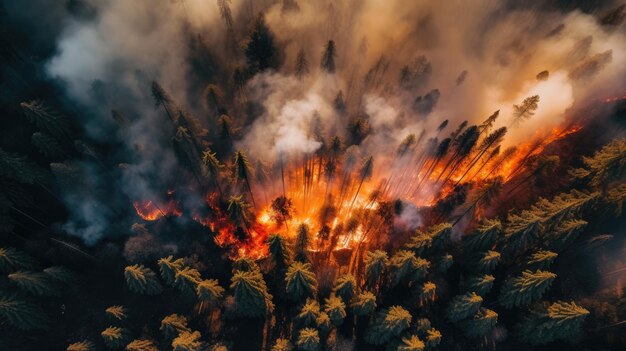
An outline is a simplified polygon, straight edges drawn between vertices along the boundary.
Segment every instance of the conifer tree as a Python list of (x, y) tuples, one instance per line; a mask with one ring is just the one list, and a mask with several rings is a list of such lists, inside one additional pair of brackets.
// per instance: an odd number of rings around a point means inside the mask
[(537, 110), (540, 99), (539, 95), (535, 95), (530, 97), (525, 98), (521, 104), (513, 106), (513, 125), (516, 126), (522, 122), (529, 119), (534, 115), (536, 110)]
[(196, 269), (189, 267), (185, 267), (178, 271), (175, 276), (174, 284), (184, 295), (191, 296), (195, 295), (198, 284), (200, 283), (202, 279), (200, 273)]
[(105, 312), (111, 319), (119, 321), (123, 320), (127, 318), (127, 312), (125, 307), (120, 305), (115, 305), (109, 307), (105, 309)]
[(49, 159), (54, 160), (64, 159), (67, 155), (62, 145), (53, 137), (45, 133), (37, 132), (32, 134), (31, 140), (33, 145), (45, 156)]
[(556, 258), (557, 258), (558, 254), (554, 252), (545, 250), (540, 250), (533, 253), (529, 256), (527, 263), (528, 266), (534, 269), (548, 269)]
[(238, 182), (243, 182), (250, 196), (253, 206), (256, 206), (252, 190), (250, 181), (253, 176), (253, 171), (246, 154), (242, 150), (238, 150), (235, 154), (233, 165), (233, 179)]
[(181, 270), (182, 270), (184, 266), (184, 262), (182, 258), (174, 259), (173, 256), (167, 256), (169, 257), (162, 258), (158, 260), (158, 263), (161, 276), (166, 284), (173, 286), (176, 278), (176, 274)]
[(0, 294), (0, 321), (8, 324), (20, 330), (24, 330), (47, 329), (48, 325), (48, 319), (42, 310), (36, 305), (29, 301), (20, 299), (15, 295), (2, 292)]
[(295, 68), (295, 72), (296, 76), (300, 79), (306, 75), (310, 72), (308, 60), (306, 59), (306, 55), (303, 49), (300, 49), (297, 56)]
[(329, 40), (326, 46), (322, 57), (321, 64), (321, 68), (326, 72), (331, 74), (335, 73), (335, 62), (336, 52), (335, 43), (333, 40)]
[(346, 273), (338, 277), (334, 284), (332, 291), (337, 296), (341, 297), (344, 302), (348, 303), (352, 298), (356, 292), (357, 286), (356, 279), (351, 273)]
[(106, 346), (111, 349), (118, 349), (124, 347), (128, 341), (129, 337), (129, 333), (128, 330), (118, 327), (110, 326), (100, 333)]
[(15, 284), (19, 288), (24, 291), (36, 296), (59, 296), (60, 292), (52, 280), (45, 273), (29, 271), (17, 271), (9, 274), (7, 277), (11, 283)]
[(430, 281), (426, 281), (422, 285), (418, 287), (418, 291), (417, 293), (419, 301), (420, 306), (425, 306), (435, 301), (436, 297), (436, 292), (437, 288), (436, 284)]
[(49, 278), (51, 280), (57, 283), (64, 284), (65, 286), (69, 286), (76, 282), (78, 279), (77, 275), (72, 271), (62, 266), (52, 266), (44, 269), (43, 271)]
[(410, 313), (405, 309), (399, 306), (393, 306), (379, 312), (373, 322), (368, 329), (365, 338), (367, 342), (373, 345), (382, 345), (388, 342), (393, 338), (402, 335), (403, 332), (409, 328), (412, 317)]
[(152, 295), (160, 294), (162, 291), (162, 287), (156, 275), (152, 270), (141, 265), (134, 265), (130, 266), (127, 266), (124, 271), (124, 275), (128, 286), (131, 291), (141, 294)]
[(46, 171), (33, 162), (27, 160), (27, 158), (16, 154), (7, 152), (0, 148), (0, 176), (21, 183), (28, 184), (45, 183), (47, 176)]
[(85, 341), (80, 341), (72, 343), (68, 346), (66, 350), (69, 351), (93, 351), (95, 350), (95, 346), (91, 341), (83, 340)]
[(36, 261), (29, 255), (21, 251), (11, 247), (0, 247), (0, 271), (4, 273), (8, 273), (19, 270), (32, 269), (36, 267), (37, 265)]
[(388, 265), (389, 261), (387, 253), (381, 250), (376, 250), (374, 251), (370, 251), (365, 254), (364, 262), (365, 266), (365, 279), (368, 285), (373, 288), (377, 288)]
[(446, 313), (446, 317), (452, 322), (457, 322), (475, 315), (478, 311), (483, 301), (482, 297), (472, 292), (462, 295), (458, 295), (453, 298), (449, 304)]
[(173, 339), (172, 344), (171, 344), (174, 351), (200, 351), (202, 348), (202, 343), (200, 340), (201, 336), (200, 332), (196, 331), (191, 332), (187, 331), (182, 331), (177, 337)]
[(355, 316), (363, 316), (370, 315), (375, 309), (377, 305), (376, 302), (376, 296), (371, 292), (367, 291), (363, 291), (355, 296), (352, 300), (350, 306)]
[(463, 237), (463, 244), (465, 252), (472, 252), (484, 250), (487, 250), (493, 247), (502, 228), (501, 222), (497, 219), (484, 219), (472, 233)]
[(541, 297), (547, 290), (556, 277), (556, 274), (550, 272), (538, 270), (534, 272), (527, 270), (525, 270), (521, 275), (510, 279), (506, 281), (500, 293), (499, 300), (500, 304), (508, 308), (526, 305), (541, 298)]
[(398, 346), (397, 351), (422, 351), (424, 350), (426, 346), (422, 340), (417, 336), (413, 335), (409, 337), (403, 337), (401, 340), (401, 344)]
[(286, 287), (286, 291), (291, 300), (300, 301), (306, 297), (314, 297), (317, 293), (317, 280), (310, 263), (305, 263), (294, 261), (289, 267), (285, 276)]
[(291, 259), (292, 255), (291, 249), (286, 239), (282, 235), (278, 234), (271, 234), (268, 238), (268, 243), (270, 256), (277, 268), (282, 270), (288, 266)]
[(520, 323), (516, 327), (516, 336), (523, 341), (532, 345), (542, 345), (557, 340), (575, 340), (580, 333), (584, 321), (590, 312), (573, 302), (569, 303), (567, 302), (559, 301), (552, 304), (545, 304), (534, 310)]
[(279, 67), (278, 55), (278, 51), (274, 43), (274, 35), (268, 27), (265, 22), (263, 15), (259, 15), (245, 48), (245, 53), (249, 69), (253, 72), (262, 71), (272, 68), (275, 69)]
[(269, 293), (261, 272), (258, 270), (251, 270), (246, 272), (242, 271), (235, 271), (231, 279), (231, 283), (230, 287), (233, 291), (233, 295), (235, 304), (235, 314), (247, 317), (262, 317), (273, 311), (274, 305), (272, 301), (272, 297)]
[(498, 314), (491, 310), (484, 308), (480, 308), (477, 314), (471, 318), (461, 322), (460, 325), (464, 332), (468, 337), (483, 337), (491, 334), (493, 329), (497, 323)]
[(271, 351), (293, 351), (293, 347), (289, 340), (281, 338), (279, 338), (275, 340), (274, 344), (270, 350)]
[(468, 278), (466, 284), (466, 291), (473, 292), (479, 295), (484, 296), (490, 291), (493, 286), (495, 280), (494, 276), (487, 274), (483, 274), (479, 275), (475, 275)]
[(575, 169), (571, 172), (574, 177), (589, 180), (589, 184), (595, 188), (600, 189), (606, 189), (607, 185), (616, 180), (620, 179), (626, 173), (626, 139), (619, 139), (611, 142), (598, 151), (591, 157), (583, 157), (584, 168)]
[(346, 315), (345, 305), (341, 298), (333, 294), (329, 298), (325, 299), (324, 312), (328, 314), (331, 322), (334, 326), (338, 326), (342, 324), (344, 319)]
[(298, 322), (301, 327), (314, 327), (317, 323), (317, 321), (320, 315), (320, 306), (317, 300), (309, 298), (303, 305), (296, 317), (296, 321)]
[(317, 330), (313, 328), (305, 328), (299, 331), (297, 339), (296, 344), (300, 350), (307, 351), (314, 351), (318, 350), (320, 343), (320, 339), (319, 334)]
[(426, 346), (430, 349), (434, 348), (434, 347), (438, 346), (441, 341), (442, 337), (442, 335), (437, 329), (433, 328), (430, 329), (426, 331), (425, 342)]
[(303, 222), (298, 228), (294, 247), (295, 255), (295, 259), (299, 261), (304, 262), (308, 261), (308, 257), (309, 235), (309, 227)]
[(411, 281), (419, 281), (425, 276), (430, 266), (430, 262), (424, 259), (418, 257), (412, 252), (404, 250), (400, 250), (393, 255), (390, 261), (390, 267), (392, 275), (392, 283), (394, 286), (402, 283), (407, 283)]
[(208, 303), (212, 304), (217, 302), (223, 296), (224, 290), (216, 279), (208, 279), (199, 281), (196, 287), (196, 294), (199, 300)]
[(70, 123), (68, 119), (47, 105), (41, 100), (31, 100), (33, 101), (23, 102), (20, 105), (29, 121), (34, 124), (37, 128), (61, 141), (69, 141), (71, 137)]
[(187, 326), (187, 319), (183, 316), (176, 314), (172, 314), (163, 318), (160, 325), (160, 330), (164, 335), (166, 339), (172, 339), (178, 335), (183, 332), (189, 332), (190, 330)]
[(482, 252), (477, 255), (476, 263), (476, 267), (479, 271), (487, 273), (492, 272), (495, 268), (499, 262), (501, 257), (501, 254), (495, 251), (489, 250), (488, 251)]
[(131, 341), (126, 347), (126, 351), (158, 351), (157, 347), (156, 347), (152, 341), (144, 339), (138, 339)]

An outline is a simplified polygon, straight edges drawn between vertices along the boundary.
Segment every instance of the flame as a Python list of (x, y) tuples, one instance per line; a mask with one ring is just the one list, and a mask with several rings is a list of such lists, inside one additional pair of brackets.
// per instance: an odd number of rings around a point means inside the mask
[(173, 216), (177, 217), (182, 215), (182, 211), (178, 207), (178, 206), (172, 199), (165, 204), (157, 204), (152, 201), (148, 200), (149, 201), (135, 201), (133, 205), (137, 213), (143, 220), (150, 221), (154, 221), (160, 219), (164, 217), (169, 217)]

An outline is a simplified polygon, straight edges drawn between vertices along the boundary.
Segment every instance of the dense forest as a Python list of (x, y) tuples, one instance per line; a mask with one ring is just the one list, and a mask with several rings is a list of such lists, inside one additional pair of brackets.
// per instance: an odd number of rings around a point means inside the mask
[(370, 350), (624, 350), (626, 346), (626, 102), (626, 4), (619, 1), (482, 1), (326, 0), (31, 0), (0, 3), (0, 350), (263, 351)]

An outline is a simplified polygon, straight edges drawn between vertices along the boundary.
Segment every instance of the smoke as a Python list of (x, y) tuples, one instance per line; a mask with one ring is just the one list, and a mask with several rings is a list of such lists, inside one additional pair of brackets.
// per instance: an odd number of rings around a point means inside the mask
[[(56, 45), (56, 54), (47, 61), (47, 73), (64, 87), (68, 97), (86, 109), (78, 115), (90, 138), (109, 143), (114, 134), (118, 147), (110, 156), (127, 164), (116, 179), (125, 195), (132, 199), (158, 199), (176, 170), (176, 158), (170, 147), (171, 135), (162, 128), (168, 121), (162, 110), (156, 110), (149, 94), (149, 81), (158, 80), (178, 104), (209, 126), (211, 113), (201, 102), (200, 90), (210, 82), (221, 87), (229, 98), (234, 95), (233, 70), (246, 64), (242, 50), (257, 13), (262, 12), (285, 62), (277, 71), (271, 70), (251, 76), (243, 88), (243, 102), (225, 106), (240, 131), (234, 146), (246, 150), (252, 158), (274, 163), (282, 157), (297, 157), (313, 154), (322, 146), (323, 139), (338, 134), (345, 141), (347, 128), (357, 117), (366, 119), (370, 131), (357, 147), (359, 156), (374, 156), (376, 175), (405, 167), (393, 162), (398, 144), (410, 134), (435, 137), (437, 126), (447, 118), (450, 122), (446, 135), (464, 120), (476, 125), (496, 110), (502, 111), (495, 127), (511, 125), (513, 105), (532, 95), (540, 95), (539, 107), (530, 120), (510, 130), (505, 143), (514, 145), (535, 136), (537, 130), (554, 128), (566, 122), (571, 107), (626, 90), (625, 74), (626, 38), (623, 31), (602, 27), (594, 15), (575, 10), (559, 12), (550, 1), (538, 6), (522, 5), (515, 1), (467, 1), (409, 2), (401, 0), (351, 0), (331, 2), (298, 1), (298, 9), (284, 10), (280, 2), (253, 1), (231, 8), (235, 22), (234, 33), (228, 35), (215, 1), (89, 0), (95, 16), (65, 21)], [(97, 225), (85, 238), (101, 237), (111, 221), (79, 206), (69, 207), (77, 218), (95, 218)], [(319, 65), (327, 41), (335, 40), (337, 74), (327, 74)], [(298, 51), (304, 50), (311, 72), (300, 80), (293, 75)], [(108, 112), (114, 107), (129, 116), (130, 126), (119, 132)], [(333, 102), (340, 90), (345, 98), (346, 112), (338, 111)], [(420, 220), (410, 211), (402, 215), (412, 228)], [(200, 64), (189, 58), (198, 56), (197, 45), (207, 48)], [(548, 80), (537, 80), (538, 72), (549, 71)], [(615, 6), (605, 5), (599, 13)]]

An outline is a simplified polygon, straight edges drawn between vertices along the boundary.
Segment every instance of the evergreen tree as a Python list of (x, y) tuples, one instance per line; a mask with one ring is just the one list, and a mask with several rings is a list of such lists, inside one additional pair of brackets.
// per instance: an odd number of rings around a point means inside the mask
[(66, 284), (64, 285), (69, 286), (76, 282), (78, 279), (77, 275), (72, 271), (62, 266), (52, 266), (44, 269), (43, 272), (47, 275), (49, 279), (57, 283)]
[(305, 53), (303, 49), (300, 49), (297, 56), (295, 68), (295, 72), (296, 76), (300, 79), (306, 75), (310, 72), (308, 60), (307, 61)]
[(472, 252), (491, 249), (494, 245), (497, 239), (498, 235), (502, 228), (501, 222), (497, 219), (484, 219), (471, 234), (463, 237), (463, 241), (464, 251), (468, 252)]
[(256, 206), (252, 190), (250, 181), (253, 176), (253, 171), (246, 154), (242, 150), (238, 150), (235, 154), (233, 162), (233, 179), (237, 182), (243, 182), (245, 185), (245, 187), (249, 194), (253, 205)]
[(437, 329), (433, 328), (430, 329), (426, 331), (425, 343), (428, 348), (431, 349), (437, 346), (438, 346), (441, 341), (442, 337), (442, 335)]
[(57, 287), (49, 277), (49, 276), (42, 272), (22, 271), (18, 271), (11, 273), (7, 276), (10, 282), (14, 283), (16, 285), (22, 290), (36, 296), (60, 296), (60, 293)]
[(460, 325), (464, 332), (468, 337), (484, 337), (491, 334), (493, 329), (497, 323), (498, 314), (491, 310), (484, 308), (480, 308), (477, 314), (471, 318), (461, 322)]
[(484, 296), (490, 291), (493, 286), (495, 279), (492, 275), (486, 274), (479, 275), (475, 275), (468, 278), (466, 284), (466, 291), (473, 292), (479, 295)]
[(422, 284), (418, 289), (417, 295), (419, 300), (420, 306), (425, 306), (435, 301), (436, 297), (436, 291), (437, 287), (435, 283), (428, 281)]
[(274, 305), (272, 301), (272, 297), (269, 293), (261, 272), (258, 270), (253, 270), (246, 272), (240, 271), (236, 271), (231, 278), (231, 283), (230, 287), (233, 291), (233, 295), (235, 304), (235, 313), (241, 316), (250, 317), (262, 317), (273, 311)]
[(279, 338), (275, 340), (274, 344), (270, 350), (271, 351), (293, 351), (293, 347), (289, 340), (280, 338)]
[(540, 250), (535, 252), (529, 256), (527, 263), (528, 266), (534, 269), (548, 269), (556, 258), (557, 258), (558, 254), (554, 252), (545, 250)]
[(141, 265), (134, 265), (130, 266), (127, 266), (124, 271), (124, 275), (128, 286), (131, 291), (141, 294), (152, 295), (160, 294), (162, 291), (162, 287), (156, 275), (152, 270)]
[(422, 340), (417, 336), (413, 335), (409, 337), (404, 337), (401, 339), (401, 343), (399, 347), (398, 346), (397, 351), (422, 351), (424, 350), (426, 346)]
[(426, 253), (428, 249), (432, 246), (432, 237), (426, 232), (420, 230), (416, 230), (415, 234), (411, 236), (410, 240), (405, 246), (405, 248), (415, 252), (416, 255), (422, 255)]
[(377, 305), (376, 302), (376, 296), (371, 292), (367, 291), (363, 291), (355, 296), (352, 300), (350, 304), (354, 315), (359, 316), (366, 316), (371, 314), (375, 310)]
[(317, 293), (317, 280), (310, 263), (304, 263), (296, 261), (289, 266), (285, 277), (286, 287), (286, 291), (288, 295), (292, 300), (299, 301), (306, 297), (314, 297)]
[(316, 299), (307, 299), (306, 301), (297, 315), (295, 319), (301, 327), (314, 327), (317, 323), (317, 321), (320, 315), (320, 306)]
[(562, 251), (576, 239), (584, 230), (587, 226), (588, 222), (577, 219), (571, 219), (569, 220), (565, 220), (559, 223), (558, 226), (544, 235), (544, 239), (549, 249), (559, 252)]
[(393, 255), (390, 261), (390, 266), (392, 274), (392, 283), (394, 286), (399, 284), (418, 281), (424, 278), (430, 266), (430, 262), (424, 259), (415, 256), (413, 252), (404, 250), (400, 250)]
[(129, 334), (127, 330), (119, 327), (110, 326), (100, 333), (105, 344), (108, 348), (115, 349), (123, 348), (127, 343), (129, 338)]
[(331, 74), (335, 73), (336, 68), (335, 63), (336, 52), (335, 43), (333, 40), (329, 40), (326, 46), (322, 57), (321, 64), (321, 68), (326, 72)]
[(536, 95), (529, 97), (525, 98), (521, 104), (513, 106), (513, 125), (515, 126), (526, 120), (531, 118), (535, 113), (537, 109), (540, 98), (538, 95)]
[(520, 323), (516, 326), (516, 333), (519, 339), (533, 345), (540, 345), (548, 343), (555, 340), (575, 340), (580, 333), (584, 321), (590, 312), (573, 302), (570, 303), (559, 301), (549, 305), (545, 304), (534, 310)]
[(294, 246), (295, 252), (295, 259), (299, 261), (304, 262), (308, 261), (308, 257), (309, 235), (309, 227), (303, 222), (298, 228)]
[(46, 329), (48, 325), (48, 319), (42, 310), (36, 305), (28, 301), (20, 299), (13, 295), (4, 293), (0, 293), (0, 321), (21, 330), (25, 330)]
[(187, 331), (182, 331), (177, 337), (173, 339), (172, 344), (171, 344), (174, 351), (200, 351), (202, 348), (202, 342), (198, 339), (202, 338), (200, 332), (196, 331), (191, 332)]
[(476, 267), (479, 271), (488, 273), (493, 271), (499, 262), (501, 257), (500, 253), (496, 252), (497, 251), (488, 250), (477, 255), (476, 263)]
[(356, 278), (350, 273), (340, 275), (335, 282), (332, 290), (333, 294), (337, 295), (337, 296), (341, 297), (344, 302), (348, 303), (352, 298), (356, 292), (357, 287)]
[(314, 351), (318, 350), (320, 343), (320, 339), (319, 334), (317, 330), (313, 328), (304, 328), (299, 332), (296, 344), (298, 348), (304, 351)]
[(40, 100), (33, 100), (28, 102), (22, 102), (20, 105), (29, 121), (34, 124), (37, 128), (61, 141), (67, 141), (71, 139), (70, 121), (64, 116), (63, 116)]
[(408, 311), (399, 306), (393, 306), (379, 312), (373, 322), (368, 329), (364, 340), (373, 345), (382, 345), (388, 342), (393, 338), (402, 335), (403, 332), (409, 328), (412, 317)]
[(111, 319), (119, 321), (123, 320), (127, 318), (127, 312), (125, 307), (120, 305), (115, 305), (109, 307), (105, 309), (105, 312)]
[(614, 181), (619, 179), (625, 174), (626, 168), (626, 139), (619, 139), (611, 142), (598, 151), (591, 157), (583, 157), (584, 168), (575, 169), (570, 173), (577, 178), (588, 179), (591, 186), (598, 189), (606, 189), (607, 185)]
[(288, 266), (292, 256), (291, 249), (288, 242), (282, 235), (278, 234), (270, 234), (268, 241), (269, 250), (270, 256), (272, 260), (278, 269), (283, 269)]
[(131, 341), (126, 347), (126, 351), (158, 351), (157, 347), (156, 347), (152, 341), (144, 339), (138, 339)]
[(263, 15), (259, 15), (245, 48), (245, 54), (249, 68), (252, 72), (263, 71), (271, 68), (276, 70), (279, 66), (278, 51), (274, 43), (274, 36), (266, 24)]
[(172, 339), (178, 335), (183, 332), (190, 332), (190, 330), (187, 326), (187, 319), (183, 316), (176, 314), (172, 314), (163, 318), (160, 325), (160, 330), (164, 335), (166, 339)]
[(69, 351), (94, 351), (95, 349), (95, 345), (90, 341), (84, 340), (86, 341), (81, 341), (69, 344), (66, 350)]
[(447, 318), (452, 322), (457, 322), (475, 315), (478, 311), (483, 301), (482, 297), (481, 297), (474, 293), (470, 292), (463, 295), (458, 295), (453, 298), (449, 304), (446, 313)]
[(365, 266), (365, 279), (368, 285), (373, 288), (377, 288), (387, 267), (389, 263), (389, 260), (386, 252), (379, 250), (369, 251), (365, 254), (364, 262)]
[(534, 301), (538, 300), (547, 290), (556, 277), (556, 274), (549, 272), (538, 270), (534, 272), (526, 270), (521, 275), (507, 280), (504, 285), (500, 293), (499, 299), (499, 303), (505, 307), (510, 308), (529, 304)]
[(201, 275), (196, 269), (188, 267), (184, 267), (183, 269), (178, 271), (175, 276), (174, 284), (184, 295), (191, 296), (195, 295), (198, 284), (202, 281)]
[(36, 261), (30, 256), (22, 251), (16, 249), (11, 247), (0, 247), (0, 271), (4, 273), (9, 273), (14, 271), (27, 269), (31, 269), (37, 266)]
[(158, 260), (158, 263), (161, 276), (166, 283), (167, 284), (173, 286), (176, 278), (176, 274), (181, 270), (182, 270), (184, 266), (184, 262), (182, 258), (174, 260), (173, 256), (167, 256), (169, 257), (162, 258)]
[(196, 289), (196, 294), (199, 300), (204, 302), (213, 304), (219, 300), (223, 296), (224, 290), (216, 279), (206, 279), (198, 282)]
[(331, 322), (334, 326), (338, 326), (342, 324), (344, 319), (346, 315), (345, 305), (341, 298), (333, 294), (329, 298), (325, 299), (324, 312), (328, 314)]

